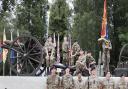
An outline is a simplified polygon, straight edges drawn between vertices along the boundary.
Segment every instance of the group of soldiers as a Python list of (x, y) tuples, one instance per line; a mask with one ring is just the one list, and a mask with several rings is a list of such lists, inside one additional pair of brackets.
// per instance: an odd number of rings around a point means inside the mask
[(115, 84), (114, 80), (111, 77), (111, 73), (109, 72), (107, 72), (106, 77), (102, 80), (98, 77), (97, 76), (97, 72), (95, 67), (91, 68), (90, 75), (91, 76), (86, 77), (86, 78), (82, 76), (82, 73), (80, 72), (78, 72), (77, 77), (73, 78), (73, 77), (70, 73), (70, 69), (68, 66), (65, 70), (65, 74), (61, 77), (56, 73), (56, 68), (54, 67), (52, 68), (51, 69), (51, 73), (47, 78), (47, 88), (45, 89), (128, 89), (128, 85), (125, 79), (125, 75), (123, 73), (122, 76), (121, 76), (119, 81), (118, 84)]
[[(76, 69), (75, 76), (79, 71), (88, 70), (90, 71), (90, 67), (93, 65), (94, 67), (95, 63), (95, 59), (92, 57), (91, 53), (92, 55), (91, 51), (86, 52), (86, 51), (84, 52), (80, 47), (77, 41), (75, 41), (71, 46), (71, 43), (68, 38), (69, 37), (65, 36), (64, 37), (61, 48), (62, 57), (60, 58), (63, 58), (59, 60), (60, 63), (60, 60), (61, 60), (61, 63), (66, 66), (74, 66)], [(45, 57), (46, 61), (46, 65), (49, 71), (49, 68), (55, 64), (58, 60), (57, 61), (56, 54), (57, 53), (56, 50), (57, 46), (55, 41), (54, 40), (50, 35), (45, 43), (45, 51), (46, 55)], [(59, 39), (58, 40), (59, 42)]]

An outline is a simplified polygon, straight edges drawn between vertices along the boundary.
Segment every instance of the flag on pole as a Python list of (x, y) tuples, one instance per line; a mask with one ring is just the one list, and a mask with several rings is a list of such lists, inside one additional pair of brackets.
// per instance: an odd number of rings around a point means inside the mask
[[(2, 57), (3, 59), (3, 63), (7, 62), (6, 61), (6, 57), (7, 57), (8, 50), (3, 48), (2, 55), (3, 53)], [(5, 40), (6, 42), (6, 35), (5, 30), (4, 28), (3, 37), (3, 45)]]
[(10, 55), (10, 59), (11, 63), (14, 63), (15, 59), (15, 54), (14, 50), (11, 50)]
[[(11, 63), (14, 63), (15, 59), (14, 56), (15, 58), (15, 54), (14, 50), (10, 50), (10, 59)], [(10, 28), (11, 38), (11, 42), (13, 42), (13, 31), (15, 30), (11, 29)]]
[(101, 34), (101, 38), (105, 38), (108, 39), (108, 32), (107, 19), (107, 10), (106, 6), (107, 4), (106, 0), (104, 0), (104, 9), (102, 21), (102, 25)]

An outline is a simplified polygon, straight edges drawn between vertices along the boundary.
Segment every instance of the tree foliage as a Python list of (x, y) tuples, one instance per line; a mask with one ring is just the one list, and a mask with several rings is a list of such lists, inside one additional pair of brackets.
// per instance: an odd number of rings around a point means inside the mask
[(49, 27), (50, 26), (49, 28), (52, 34), (53, 32), (58, 33), (62, 36), (65, 34), (66, 34), (66, 33), (70, 28), (69, 29), (70, 23), (69, 22), (69, 18), (71, 14), (71, 12), (70, 12), (68, 4), (67, 5), (66, 0), (56, 0), (54, 4), (51, 6), (51, 8), (50, 12), (51, 10), (50, 17)]
[(74, 6), (75, 14), (74, 18), (73, 33), (73, 38), (78, 40), (78, 41), (83, 49), (87, 50), (91, 50), (94, 54), (96, 57), (96, 54), (98, 47), (97, 41), (99, 36), (99, 27), (98, 29), (99, 22), (97, 20), (93, 6), (93, 1), (91, 0), (75, 0), (74, 2)]
[(45, 26), (44, 28), (45, 20), (45, 10), (44, 12), (45, 8), (46, 4), (47, 4), (46, 0), (23, 0), (19, 6), (18, 4), (16, 11), (17, 9), (17, 29), (24, 30), (24, 31), (26, 30), (30, 32), (31, 34), (32, 35), (38, 38), (38, 39), (42, 39), (43, 35), (44, 37), (45, 31)]

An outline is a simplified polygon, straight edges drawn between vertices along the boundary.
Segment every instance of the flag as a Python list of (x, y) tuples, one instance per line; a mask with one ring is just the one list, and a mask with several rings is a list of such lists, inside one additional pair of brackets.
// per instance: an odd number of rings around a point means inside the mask
[(2, 61), (2, 48), (1, 45), (2, 47), (2, 42), (0, 40), (0, 64)]
[[(8, 50), (3, 48), (2, 54), (3, 62), (4, 64), (6, 62), (6, 58), (7, 56)], [(3, 37), (3, 44), (4, 42), (5, 40), (6, 42), (6, 35), (5, 30), (4, 28)]]
[(11, 50), (10, 55), (10, 59), (11, 63), (14, 63), (15, 59), (15, 54), (14, 50)]
[[(10, 62), (13, 63), (14, 63), (15, 59), (14, 56), (15, 58), (15, 54), (14, 50), (10, 50)], [(13, 31), (15, 30), (10, 30), (11, 36), (11, 42), (13, 42)], [(17, 32), (18, 36), (19, 34), (18, 33), (18, 29)]]
[(106, 38), (107, 40), (108, 36), (108, 32), (107, 19), (107, 14), (106, 3), (107, 5), (106, 0), (104, 0), (104, 10), (102, 20), (102, 25), (101, 34), (101, 38)]

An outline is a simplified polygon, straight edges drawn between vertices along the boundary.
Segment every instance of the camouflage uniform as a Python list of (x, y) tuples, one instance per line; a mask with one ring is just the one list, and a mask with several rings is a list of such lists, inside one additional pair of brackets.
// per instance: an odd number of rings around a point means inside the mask
[(77, 61), (80, 49), (80, 47), (78, 43), (76, 41), (72, 46), (72, 54), (71, 65), (75, 65), (76, 60)]
[(93, 78), (95, 77), (89, 76), (85, 84), (86, 85), (85, 89), (101, 89), (101, 82), (99, 78), (97, 77)]
[(69, 45), (69, 42), (67, 41), (65, 42), (63, 42), (62, 45), (63, 58), (63, 64), (67, 65), (69, 63), (68, 58)]
[(47, 89), (59, 89), (60, 85), (60, 79), (58, 75), (52, 76), (53, 75), (49, 75), (47, 79)]
[[(91, 62), (95, 62), (95, 60), (92, 56), (88, 56), (87, 54), (86, 59), (86, 63), (88, 68), (92, 67), (91, 66)], [(93, 64), (92, 63), (92, 65), (93, 65)]]
[(86, 56), (84, 55), (80, 56), (79, 57), (79, 58), (76, 62), (76, 71), (75, 75), (80, 71), (82, 71), (86, 66)]
[(85, 83), (83, 79), (80, 80), (76, 79), (78, 80), (74, 80), (74, 89), (85, 89)]
[(127, 89), (127, 84), (125, 80), (121, 80), (120, 78), (117, 88), (118, 89)]
[(65, 75), (62, 77), (62, 81), (61, 84), (63, 88), (64, 89), (74, 89), (74, 81), (72, 75), (68, 74), (70, 75)]
[(49, 67), (53, 65), (55, 61), (55, 48), (53, 43), (48, 41), (46, 41), (45, 46), (46, 54), (46, 58), (45, 56), (46, 60), (46, 66)]
[(102, 47), (103, 51), (102, 55), (103, 67), (104, 65), (103, 69), (105, 73), (108, 71), (109, 71), (109, 67), (110, 59), (110, 51), (112, 48), (111, 43), (109, 41), (105, 41), (102, 43)]
[(109, 78), (111, 79), (108, 80), (105, 78), (102, 83), (103, 83), (103, 89), (115, 89), (115, 84), (113, 80), (114, 79)]

